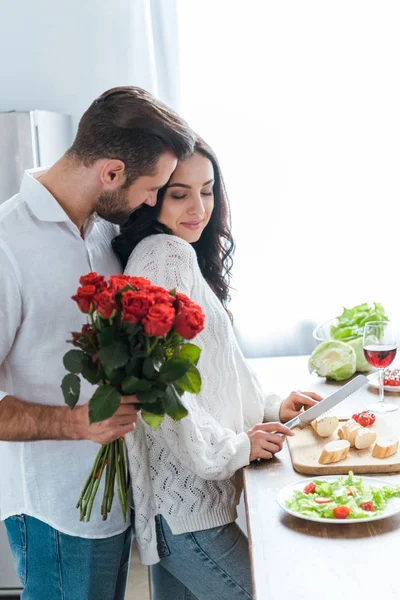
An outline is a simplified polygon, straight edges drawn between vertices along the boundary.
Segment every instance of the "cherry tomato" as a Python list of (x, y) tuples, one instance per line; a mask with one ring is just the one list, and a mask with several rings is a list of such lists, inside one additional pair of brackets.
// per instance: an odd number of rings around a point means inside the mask
[(396, 387), (400, 386), (400, 369), (394, 369), (392, 370), (387, 370), (385, 373), (384, 381), (384, 385), (396, 386)]
[(354, 495), (351, 489), (348, 489), (348, 494), (346, 495), (350, 496), (354, 496)]
[(331, 502), (331, 499), (326, 497), (318, 497), (320, 498), (316, 498), (315, 501), (318, 504), (326, 504)]
[(311, 482), (310, 483), (306, 485), (303, 491), (306, 494), (315, 493), (316, 489), (316, 487), (315, 483)]
[(366, 511), (374, 512), (375, 510), (374, 505), (372, 501), (365, 501), (360, 504), (360, 508)]
[(349, 507), (345, 506), (341, 506), (334, 508), (333, 512), (336, 519), (344, 519), (348, 517), (350, 513), (350, 511)]
[(366, 410), (352, 415), (352, 418), (363, 427), (367, 427), (373, 424), (376, 420), (376, 416), (371, 412)]

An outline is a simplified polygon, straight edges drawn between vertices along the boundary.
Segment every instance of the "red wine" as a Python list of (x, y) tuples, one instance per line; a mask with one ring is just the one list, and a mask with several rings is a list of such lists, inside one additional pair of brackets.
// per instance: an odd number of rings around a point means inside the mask
[(366, 359), (373, 367), (380, 368), (385, 368), (391, 364), (395, 357), (397, 351), (397, 347), (392, 345), (386, 345), (372, 344), (364, 347), (364, 354)]

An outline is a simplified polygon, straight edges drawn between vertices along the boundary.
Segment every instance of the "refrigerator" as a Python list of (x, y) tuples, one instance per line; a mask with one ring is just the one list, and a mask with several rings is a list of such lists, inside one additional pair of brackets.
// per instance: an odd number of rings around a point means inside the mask
[[(73, 136), (73, 128), (71, 116), (43, 110), (33, 110), (24, 112), (13, 111), (7, 112), (0, 112), (0, 204), (18, 192), (24, 171), (29, 168), (50, 166), (60, 158), (71, 145)], [(19, 597), (21, 589), (19, 581), (15, 573), (4, 524), (0, 522), (0, 597)], [(1, 468), (0, 470), (0, 496), (1, 492)]]
[(73, 128), (71, 116), (43, 110), (34, 110), (23, 112), (16, 111), (0, 112), (0, 204), (18, 192), (24, 170), (35, 167), (49, 166), (58, 160), (71, 145), (73, 137)]

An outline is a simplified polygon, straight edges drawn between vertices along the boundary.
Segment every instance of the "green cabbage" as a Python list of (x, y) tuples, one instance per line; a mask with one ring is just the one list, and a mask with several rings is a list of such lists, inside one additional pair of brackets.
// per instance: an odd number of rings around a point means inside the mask
[(349, 344), (338, 341), (327, 341), (321, 343), (313, 352), (310, 357), (308, 364), (309, 372), (317, 372), (317, 375), (339, 381), (347, 379), (355, 373), (356, 369), (356, 354), (354, 349)]
[(356, 356), (356, 370), (359, 372), (363, 372), (371, 370), (371, 366), (366, 359), (364, 354), (363, 345), (363, 337), (359, 337), (346, 343), (354, 349)]

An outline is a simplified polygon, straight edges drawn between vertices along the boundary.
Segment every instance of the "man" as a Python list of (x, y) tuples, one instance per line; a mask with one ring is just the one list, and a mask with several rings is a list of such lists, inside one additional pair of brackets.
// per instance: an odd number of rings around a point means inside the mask
[(133, 430), (137, 415), (134, 397), (123, 397), (119, 408), (113, 417), (101, 423), (89, 424), (87, 403), (94, 390), (83, 380), (80, 404), (72, 412), (64, 403), (60, 386), (65, 371), (62, 361), (70, 331), (79, 331), (84, 320), (72, 299), (82, 274), (93, 271), (106, 275), (120, 272), (120, 265), (109, 244), (117, 231), (114, 225), (126, 221), (130, 213), (143, 204), (155, 205), (158, 190), (166, 184), (177, 163), (193, 150), (194, 136), (184, 121), (145, 91), (132, 87), (121, 87), (108, 91), (94, 101), (81, 119), (75, 141), (65, 155), (45, 173), (25, 173), (20, 192), (0, 207), (0, 459), (1, 468), (0, 511), (6, 526), (17, 572), (24, 587), (21, 598), (28, 600), (118, 600), (124, 598), (132, 533), (127, 523), (123, 522), (120, 506), (116, 501), (108, 519), (102, 522), (99, 507), (94, 509), (89, 523), (81, 523), (75, 506), (100, 444), (108, 443)]

